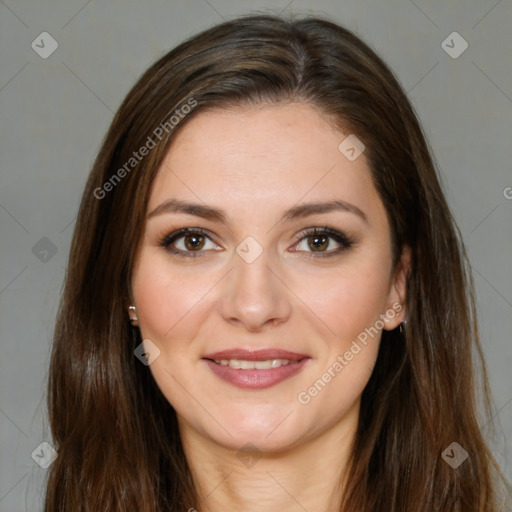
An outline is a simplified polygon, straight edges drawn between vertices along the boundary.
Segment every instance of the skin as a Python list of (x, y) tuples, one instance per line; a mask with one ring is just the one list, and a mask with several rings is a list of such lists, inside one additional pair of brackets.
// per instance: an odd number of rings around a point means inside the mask
[[(249, 511), (335, 511), (340, 503), (344, 470), (357, 426), (361, 395), (376, 362), (381, 332), (374, 336), (333, 379), (305, 404), (299, 402), (297, 394), (308, 390), (366, 328), (373, 326), (388, 311), (383, 329), (395, 329), (404, 318), (405, 278), (409, 265), (407, 251), (393, 270), (390, 227), (384, 207), (373, 184), (365, 154), (350, 162), (337, 148), (346, 135), (333, 127), (313, 108), (304, 104), (286, 104), (204, 112), (182, 127), (157, 174), (149, 200), (148, 216), (131, 283), (141, 335), (159, 348), (160, 354), (149, 367), (158, 385), (177, 413), (185, 451), (202, 500), (195, 506), (202, 511), (240, 510)], [(300, 373), (266, 390), (242, 390), (217, 378), (202, 358), (208, 353), (231, 348), (259, 349), (275, 348), (308, 354), (311, 359)], [(199, 258), (180, 258), (161, 245), (162, 238), (183, 227), (206, 229), (212, 236), (205, 238)], [(172, 198), (196, 202), (225, 210), (227, 224), (183, 213), (170, 212), (149, 216), (159, 205)], [(366, 219), (350, 211), (333, 211), (279, 223), (283, 211), (302, 203), (342, 200), (362, 210)], [(295, 239), (308, 228), (329, 226), (351, 237), (354, 245), (331, 257), (314, 257), (323, 251), (333, 253), (341, 245), (330, 237), (320, 250), (307, 238)], [(253, 236), (264, 252), (250, 264), (235, 251), (247, 236)], [(176, 240), (172, 246), (191, 253), (190, 236)], [(238, 451), (249, 442), (256, 447), (251, 459)]]

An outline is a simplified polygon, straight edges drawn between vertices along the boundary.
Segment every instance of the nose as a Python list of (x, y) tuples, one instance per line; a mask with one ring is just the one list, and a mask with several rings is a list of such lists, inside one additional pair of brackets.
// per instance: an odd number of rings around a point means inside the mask
[(292, 311), (292, 304), (290, 300), (291, 293), (277, 273), (270, 265), (264, 251), (255, 261), (248, 263), (234, 253), (234, 267), (228, 274), (223, 284), (224, 288), (221, 301), (221, 314), (226, 321), (232, 324), (240, 326), (251, 332), (257, 332), (269, 327), (280, 325), (288, 320)]

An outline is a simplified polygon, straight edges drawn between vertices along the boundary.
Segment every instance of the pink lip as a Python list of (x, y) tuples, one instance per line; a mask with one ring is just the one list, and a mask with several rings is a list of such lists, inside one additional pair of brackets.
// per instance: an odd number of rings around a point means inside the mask
[(306, 354), (297, 353), (284, 350), (272, 349), (253, 350), (239, 349), (234, 349), (230, 350), (225, 350), (205, 355), (202, 359), (220, 360), (224, 359), (227, 360), (231, 359), (253, 361), (261, 361), (275, 359), (286, 359), (292, 361), (299, 361), (302, 359), (311, 357)]
[[(311, 359), (308, 355), (281, 350), (271, 349), (265, 350), (251, 351), (239, 349), (234, 350), (227, 350), (209, 354), (203, 358), (211, 369), (219, 378), (237, 387), (244, 389), (265, 389), (276, 385), (300, 372)], [(252, 361), (276, 359), (286, 359), (290, 361), (288, 365), (262, 370), (250, 369), (248, 370), (236, 369), (216, 363), (214, 360), (233, 359)]]

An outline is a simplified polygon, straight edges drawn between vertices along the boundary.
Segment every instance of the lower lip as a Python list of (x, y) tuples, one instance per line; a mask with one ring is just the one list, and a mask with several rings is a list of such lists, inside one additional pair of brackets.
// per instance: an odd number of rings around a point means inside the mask
[(252, 369), (246, 370), (232, 368), (228, 365), (222, 365), (209, 360), (205, 360), (208, 365), (215, 374), (223, 380), (237, 387), (245, 389), (265, 389), (276, 385), (300, 372), (310, 359), (305, 358), (296, 363), (281, 366), (277, 368), (273, 368), (261, 370)]

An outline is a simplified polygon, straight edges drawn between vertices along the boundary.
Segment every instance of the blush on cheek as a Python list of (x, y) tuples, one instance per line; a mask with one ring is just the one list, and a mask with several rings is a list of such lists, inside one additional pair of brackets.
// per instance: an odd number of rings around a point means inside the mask
[(334, 343), (339, 344), (339, 350), (342, 350), (360, 335), (375, 326), (382, 312), (382, 296), (378, 292), (373, 294), (367, 293), (347, 293), (347, 291), (342, 291), (337, 294), (333, 293), (315, 300), (310, 296), (308, 305), (312, 311), (321, 311), (321, 316), (317, 315), (324, 323), (329, 328), (330, 334), (335, 336)]
[(139, 323), (142, 331), (148, 330), (155, 336), (162, 339), (165, 334), (172, 326), (175, 321), (179, 316), (178, 301), (170, 301), (167, 293), (166, 293), (157, 286), (152, 286), (151, 282), (145, 281), (143, 286), (139, 286), (134, 290), (139, 318)]
[(161, 269), (157, 269), (157, 261), (153, 262), (148, 258), (142, 260), (142, 265), (139, 272), (135, 274), (133, 289), (142, 331), (149, 329), (152, 335), (158, 338), (166, 336), (173, 327), (192, 310), (205, 291), (201, 289), (196, 290), (192, 283), (185, 283), (166, 275), (162, 275)]

